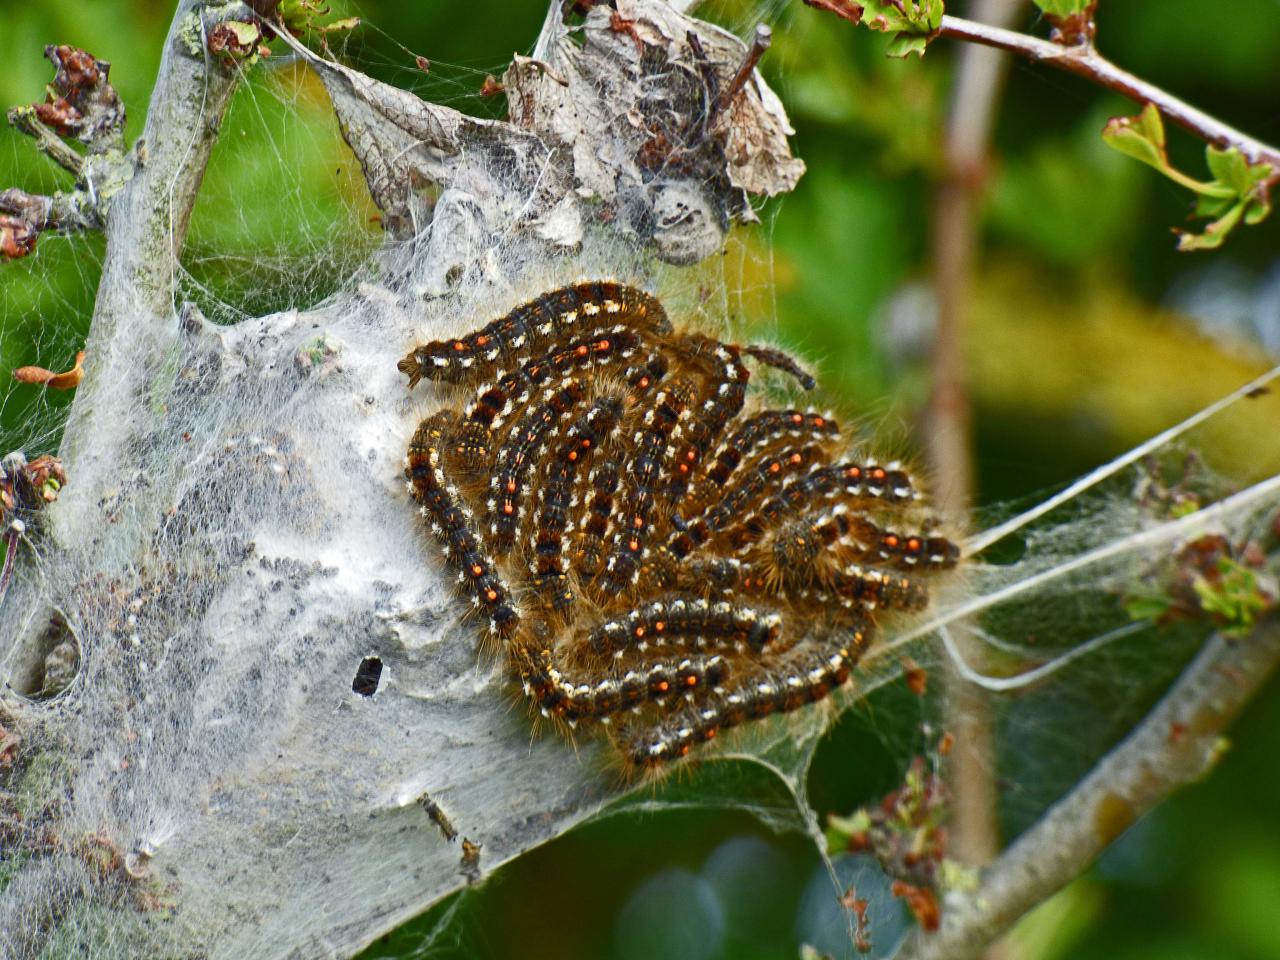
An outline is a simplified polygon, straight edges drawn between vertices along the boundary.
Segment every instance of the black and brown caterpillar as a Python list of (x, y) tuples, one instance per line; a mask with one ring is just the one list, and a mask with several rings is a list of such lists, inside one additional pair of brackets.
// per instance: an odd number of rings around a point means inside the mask
[(628, 770), (650, 770), (683, 757), (722, 730), (819, 701), (846, 681), (877, 630), (892, 618), (927, 605), (929, 579), (957, 563), (958, 547), (934, 530), (917, 485), (900, 464), (853, 454), (830, 415), (806, 409), (765, 409), (751, 393), (749, 360), (783, 372), (807, 391), (815, 380), (795, 359), (775, 347), (733, 344), (673, 326), (658, 299), (636, 288), (608, 280), (578, 283), (546, 293), (467, 335), (418, 346), (398, 364), (412, 386), (425, 379), (453, 386), (456, 401), (420, 423), (410, 443), (405, 467), (410, 490), (460, 583), (504, 650), (514, 678), (542, 714), (566, 725), (595, 724), (607, 728)]

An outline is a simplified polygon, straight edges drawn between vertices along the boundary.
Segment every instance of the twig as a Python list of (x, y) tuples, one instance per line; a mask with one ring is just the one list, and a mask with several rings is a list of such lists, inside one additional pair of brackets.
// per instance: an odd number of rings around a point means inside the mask
[(11, 214), (20, 218), (38, 232), (50, 230), (67, 233), (76, 231), (102, 228), (99, 208), (90, 202), (82, 191), (59, 192), (48, 196), (27, 193), (17, 188), (11, 188), (0, 192), (0, 214)]
[(35, 139), (37, 149), (49, 156), (53, 161), (77, 177), (81, 175), (85, 159), (74, 149), (60, 138), (55, 131), (38, 119), (32, 107), (13, 107), (8, 112), (9, 123), (21, 132)]
[(1252, 137), (1210, 116), (1169, 93), (1127, 72), (1099, 54), (1093, 46), (1086, 44), (1066, 46), (1013, 31), (949, 15), (943, 15), (937, 36), (965, 40), (1008, 51), (1035, 62), (1045, 63), (1084, 78), (1123, 95), (1140, 104), (1152, 103), (1168, 118), (1199, 137), (1221, 148), (1235, 147), (1252, 162), (1269, 162), (1280, 176), (1280, 149)]
[(713, 115), (717, 115), (724, 111), (745, 85), (765, 52), (769, 49), (772, 39), (772, 32), (769, 26), (761, 24), (756, 27), (751, 45), (739, 69), (726, 89), (719, 95), (714, 106)]
[(1223, 732), (1280, 665), (1280, 621), (1273, 617), (1243, 640), (1213, 636), (1167, 694), (1133, 733), (983, 873), (977, 889), (947, 902), (941, 928), (934, 934), (915, 933), (898, 954), (900, 960), (954, 960), (975, 955), (1028, 911), (1081, 874), (1122, 832), (1171, 794), (1208, 774), (1221, 754)]

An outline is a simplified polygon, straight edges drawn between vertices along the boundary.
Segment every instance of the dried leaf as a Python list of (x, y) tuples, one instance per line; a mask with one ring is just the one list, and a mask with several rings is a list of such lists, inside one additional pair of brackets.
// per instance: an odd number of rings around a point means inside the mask
[[(740, 88), (732, 85), (748, 47), (727, 31), (690, 18), (655, 0), (618, 0), (614, 6), (588, 9), (580, 45), (569, 40), (558, 23), (530, 57), (517, 57), (502, 77), (486, 80), (482, 94), (506, 93), (510, 122), (480, 120), (434, 104), (317, 56), (288, 36), (283, 39), (314, 66), (328, 89), (347, 141), (361, 161), (373, 197), (391, 234), (406, 238), (442, 215), (466, 230), (492, 234), (527, 229), (540, 239), (571, 246), (581, 241), (585, 217), (599, 217), (647, 242), (668, 262), (691, 263), (719, 250), (730, 219), (754, 217), (746, 194), (773, 195), (792, 189), (805, 167), (791, 155), (788, 138), (792, 132), (779, 101), (753, 70)], [(725, 89), (733, 93), (719, 110), (707, 109)]]
[(23, 218), (4, 215), (0, 215), (0, 255), (6, 259), (19, 259), (31, 253), (35, 246), (39, 231), (29, 222)]
[(851, 2), (851, 0), (803, 0), (805, 5), (831, 13), (846, 20), (855, 25), (861, 22), (865, 9), (861, 4)]
[(50, 45), (45, 48), (45, 55), (57, 69), (46, 103), (33, 105), (38, 117), (64, 136), (74, 137), (96, 151), (118, 146), (123, 134), (125, 107), (109, 81), (110, 62), (96, 59), (86, 51), (67, 45)]
[(232, 20), (218, 23), (210, 32), (206, 46), (211, 54), (225, 58), (229, 62), (251, 62), (256, 59), (263, 36), (261, 29), (257, 24)]
[(83, 374), (82, 366), (85, 355), (84, 350), (77, 353), (74, 365), (71, 369), (61, 373), (56, 373), (37, 366), (26, 366), (15, 369), (13, 374), (15, 379), (23, 383), (44, 385), (48, 388), (62, 390), (75, 388), (80, 384)]

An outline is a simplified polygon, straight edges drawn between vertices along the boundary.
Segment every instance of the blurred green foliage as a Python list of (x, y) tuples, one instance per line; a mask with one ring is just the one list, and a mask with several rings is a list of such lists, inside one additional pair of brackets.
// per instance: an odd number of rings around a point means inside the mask
[[(1206, 340), (1171, 306), (1213, 258), (1235, 268), (1241, 304), (1265, 304), (1265, 285), (1280, 265), (1280, 217), (1234, 234), (1221, 252), (1180, 256), (1169, 232), (1190, 214), (1186, 192), (1102, 144), (1103, 121), (1133, 107), (1068, 76), (1015, 63), (1003, 102), (986, 186), (980, 264), (973, 291), (970, 357), (982, 502), (1013, 501), (1066, 479), (1199, 408), (1267, 365), (1249, 331), (1280, 324), (1274, 314), (1228, 329), (1227, 342)], [(910, 294), (929, 276), (930, 219), (953, 50), (936, 43), (922, 60), (885, 60), (886, 39), (793, 3), (713, 0), (708, 14), (741, 33), (761, 19), (774, 25), (776, 40), (762, 67), (788, 105), (809, 172), (794, 195), (766, 205), (764, 228), (738, 232), (730, 278), (747, 291), (748, 322), (818, 361), (833, 402), (875, 424), (906, 450), (926, 391), (920, 330), (898, 320), (929, 312)], [(366, 956), (790, 958), (813, 932), (806, 883), (826, 898), (812, 849), (796, 834), (772, 834), (742, 812), (664, 811), (618, 815), (590, 825), (520, 859), (484, 885), (394, 933)], [(1133, 828), (1094, 870), (1026, 920), (1014, 936), (1019, 958), (1213, 958), (1252, 960), (1280, 957), (1280, 931), (1271, 901), (1280, 884), (1276, 813), (1280, 808), (1280, 692), (1273, 688), (1242, 717), (1220, 770)], [(222, 319), (320, 299), (379, 239), (372, 209), (315, 82), (288, 61), (266, 59), (232, 108), (191, 225), (186, 295), (203, 300)], [(1280, 136), (1280, 10), (1272, 0), (1240, 0), (1218, 11), (1199, 0), (1101, 0), (1099, 46), (1127, 68), (1264, 139)], [(501, 101), (478, 94), (485, 74), (500, 72), (512, 50), (527, 52), (544, 14), (533, 0), (487, 9), (435, 0), (335, 2), (333, 16), (362, 15), (363, 27), (329, 40), (339, 54), (375, 76), (467, 111), (500, 116)], [(112, 79), (129, 107), (129, 139), (138, 135), (168, 20), (168, 5), (132, 0), (0, 4), (0, 102), (38, 100), (51, 73), (40, 52), (46, 43), (76, 43), (113, 62)], [(0, 267), (0, 370), (30, 363), (65, 369), (86, 332), (102, 246), (97, 237), (44, 237), (31, 258)], [(930, 708), (898, 686), (881, 691), (839, 723), (821, 749), (809, 786), (820, 814), (847, 811), (894, 788), (911, 754), (922, 749)], [(1051, 797), (1030, 795), (1054, 776), (1069, 777), (1149, 706), (1150, 693), (1127, 700), (1093, 669), (1067, 677), (1061, 711), (1071, 729), (1026, 717), (1002, 798), (1009, 830)], [(1242, 476), (1277, 468), (1275, 407), (1261, 405), (1211, 436), (1213, 465)], [(27, 387), (7, 389), (0, 416), (7, 447), (55, 450), (58, 408), (68, 401)], [(62, 180), (18, 135), (0, 133), (0, 185), (49, 192)], [(1202, 145), (1171, 129), (1169, 158), (1182, 169), (1200, 169)], [(1119, 676), (1142, 670), (1144, 657), (1172, 676), (1178, 658), (1144, 648)], [(758, 797), (770, 791), (757, 772), (741, 771), (740, 792)], [(1045, 30), (1031, 11), (1025, 27)], [(1095, 695), (1112, 708), (1098, 717)]]

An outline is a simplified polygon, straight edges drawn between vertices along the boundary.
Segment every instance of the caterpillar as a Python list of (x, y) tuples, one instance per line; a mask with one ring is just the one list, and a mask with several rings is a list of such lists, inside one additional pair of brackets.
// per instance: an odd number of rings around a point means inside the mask
[(817, 385), (802, 363), (778, 347), (728, 342), (674, 325), (656, 296), (615, 280), (590, 280), (548, 291), (466, 334), (414, 347), (398, 364), (412, 388), (423, 380), (448, 385), (453, 400), (418, 425), (409, 442), (404, 474), (430, 533), (503, 648), (509, 672), (535, 712), (561, 727), (604, 726), (625, 771), (640, 776), (659, 771), (730, 729), (820, 701), (846, 682), (875, 635), (928, 604), (931, 583), (959, 561), (959, 551), (928, 514), (922, 490), (902, 465), (854, 452), (830, 413), (762, 405), (751, 389), (752, 366), (777, 370), (802, 391)]

